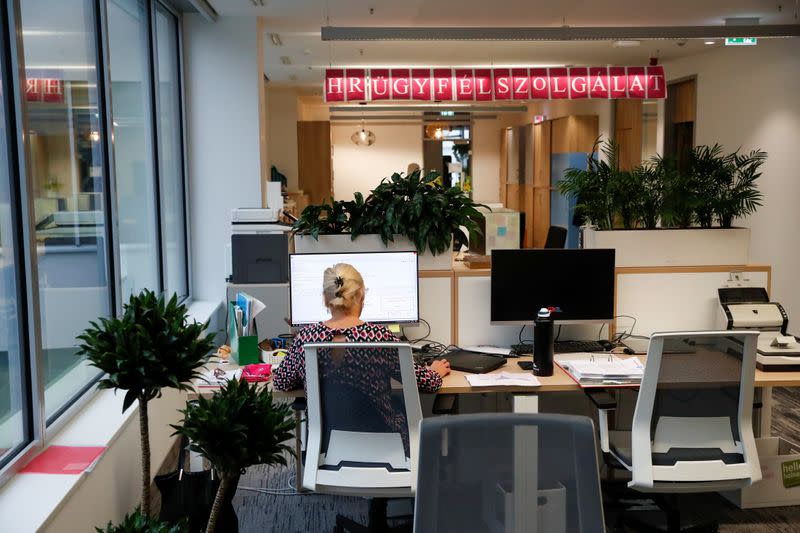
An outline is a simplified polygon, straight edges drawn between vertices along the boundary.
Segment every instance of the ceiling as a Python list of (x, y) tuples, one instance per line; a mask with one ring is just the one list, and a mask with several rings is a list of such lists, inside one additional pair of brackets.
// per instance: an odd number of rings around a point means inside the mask
[(401, 2), (380, 2), (376, 0), (264, 0), (264, 7), (253, 6), (253, 0), (208, 0), (221, 16), (265, 16), (267, 33), (278, 33), (282, 46), (275, 46), (268, 36), (265, 40), (265, 71), (271, 82), (277, 85), (320, 86), (325, 68), (332, 65), (374, 66), (563, 65), (647, 64), (650, 57), (657, 57), (662, 61), (699, 53), (721, 44), (706, 45), (702, 40), (677, 41), (671, 40), (642, 41), (639, 47), (620, 48), (607, 41), (529, 42), (444, 41), (360, 42), (322, 42), (320, 35), (320, 26), (433, 27), (496, 27), (621, 26), (674, 26), (723, 25), (727, 17), (758, 17), (761, 24), (797, 24), (796, 14), (797, 2), (792, 0), (781, 1), (749, 0), (618, 0), (614, 2), (594, 0), (458, 0), (405, 0)]

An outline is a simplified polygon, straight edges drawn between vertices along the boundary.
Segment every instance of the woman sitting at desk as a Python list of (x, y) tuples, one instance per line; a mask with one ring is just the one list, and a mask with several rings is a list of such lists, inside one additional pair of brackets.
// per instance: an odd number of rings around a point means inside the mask
[[(398, 338), (383, 326), (367, 323), (360, 319), (364, 303), (365, 293), (363, 278), (357, 270), (349, 264), (339, 263), (325, 270), (323, 277), (323, 293), (325, 304), (331, 312), (331, 320), (306, 327), (294, 339), (289, 352), (273, 374), (274, 389), (286, 391), (305, 387), (305, 370), (304, 347), (305, 343), (338, 342), (399, 342)], [(387, 374), (399, 374), (398, 362), (382, 358), (381, 350), (349, 350), (347, 371), (357, 370), (361, 374), (357, 381), (377, 386), (385, 382), (381, 377)], [(450, 364), (445, 360), (436, 360), (428, 367), (414, 363), (417, 385), (421, 392), (434, 393), (442, 386), (442, 378), (450, 373)], [(320, 357), (331, 357), (321, 353)]]

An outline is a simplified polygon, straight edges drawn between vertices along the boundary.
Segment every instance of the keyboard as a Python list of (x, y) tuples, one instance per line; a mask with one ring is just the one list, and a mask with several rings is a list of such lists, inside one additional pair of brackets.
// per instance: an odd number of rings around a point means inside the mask
[(559, 341), (554, 343), (554, 353), (558, 354), (563, 353), (592, 352), (603, 352), (607, 350), (603, 343), (596, 341)]
[[(554, 354), (568, 353), (591, 352), (601, 352), (606, 351), (606, 347), (601, 342), (595, 341), (556, 341), (554, 344)], [(527, 343), (525, 344), (515, 344), (511, 346), (512, 353), (519, 355), (531, 355), (533, 352), (533, 343)]]

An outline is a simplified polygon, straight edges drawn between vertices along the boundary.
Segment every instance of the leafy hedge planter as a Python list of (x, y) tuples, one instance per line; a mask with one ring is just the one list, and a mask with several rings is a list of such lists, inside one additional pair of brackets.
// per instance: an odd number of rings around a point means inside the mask
[(616, 250), (616, 267), (698, 266), (707, 265), (746, 265), (749, 261), (750, 228), (690, 228), (686, 229), (622, 230), (600, 231), (586, 228), (583, 232), (583, 248), (610, 248)]

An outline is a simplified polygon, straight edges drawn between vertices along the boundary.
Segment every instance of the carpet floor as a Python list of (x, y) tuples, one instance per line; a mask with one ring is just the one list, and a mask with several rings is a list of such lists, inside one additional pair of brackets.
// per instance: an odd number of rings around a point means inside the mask
[[(367, 500), (357, 498), (310, 494), (293, 494), (298, 480), (294, 480), (294, 465), (291, 461), (288, 467), (269, 467), (257, 466), (248, 470), (241, 478), (234, 502), (239, 521), (241, 533), (285, 533), (332, 532), (336, 514), (342, 514), (363, 523), (367, 520)], [(781, 533), (800, 533), (800, 506), (747, 510), (740, 510), (716, 494), (694, 499), (695, 507), (706, 514), (716, 516), (719, 520), (721, 533), (745, 533), (758, 532)], [(800, 442), (800, 389), (773, 389), (773, 405), (772, 434), (781, 436), (792, 442)]]

